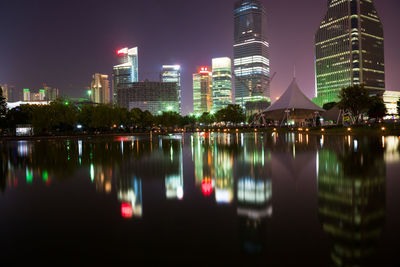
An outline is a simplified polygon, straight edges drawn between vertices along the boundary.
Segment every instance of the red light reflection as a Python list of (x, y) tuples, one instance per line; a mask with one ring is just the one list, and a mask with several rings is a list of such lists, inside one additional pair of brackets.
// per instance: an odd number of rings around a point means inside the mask
[(205, 197), (206, 196), (210, 196), (213, 190), (212, 183), (211, 179), (206, 179), (202, 181), (202, 186), (201, 184), (202, 191)]
[(132, 208), (131, 204), (127, 203), (122, 203), (121, 206), (121, 214), (123, 218), (132, 218), (133, 214)]

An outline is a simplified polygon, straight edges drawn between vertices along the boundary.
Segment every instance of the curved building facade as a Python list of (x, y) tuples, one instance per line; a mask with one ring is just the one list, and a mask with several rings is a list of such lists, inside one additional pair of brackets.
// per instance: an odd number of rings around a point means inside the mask
[(316, 98), (313, 100), (320, 106), (330, 102), (337, 102), (340, 90), (345, 87), (358, 84), (362, 84), (370, 90), (371, 94), (382, 96), (385, 89), (384, 43), (383, 27), (372, 0), (328, 0), (328, 10), (315, 36), (315, 44)]

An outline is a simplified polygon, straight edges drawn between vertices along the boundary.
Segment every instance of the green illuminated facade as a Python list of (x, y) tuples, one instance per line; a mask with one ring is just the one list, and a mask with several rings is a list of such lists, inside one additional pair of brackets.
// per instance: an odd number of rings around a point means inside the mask
[(316, 83), (316, 98), (313, 99), (315, 103), (322, 106), (326, 103), (339, 101), (338, 97), (341, 89), (352, 85), (363, 84), (374, 95), (383, 95), (385, 88), (384, 44), (383, 28), (372, 0), (328, 0), (328, 10), (315, 36), (315, 47), (316, 57), (315, 61)]
[(232, 104), (232, 79), (231, 62), (230, 58), (224, 57), (226, 58), (216, 58), (212, 59), (212, 69), (213, 85), (212, 84), (213, 92), (212, 97), (213, 105), (212, 109), (214, 113), (226, 107), (230, 104)]

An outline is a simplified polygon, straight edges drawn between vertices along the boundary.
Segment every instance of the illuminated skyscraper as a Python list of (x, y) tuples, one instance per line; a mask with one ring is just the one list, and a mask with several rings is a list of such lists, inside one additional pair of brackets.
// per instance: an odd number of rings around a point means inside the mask
[(328, 10), (315, 36), (315, 41), (316, 59), (315, 63), (316, 77), (316, 97), (314, 101), (321, 106), (326, 103), (339, 101), (338, 96), (341, 88), (362, 83), (373, 95), (382, 95), (385, 89), (384, 45), (384, 39), (383, 28), (372, 0), (328, 0)]
[(31, 96), (30, 89), (25, 88), (24, 90), (23, 88), (23, 101), (27, 102), (31, 101)]
[(230, 58), (225, 57), (223, 58), (216, 58), (212, 59), (212, 77), (213, 81), (212, 90), (212, 98), (213, 104), (212, 111), (216, 112), (232, 103), (232, 81), (231, 62)]
[(116, 88), (119, 84), (128, 83), (138, 82), (139, 79), (138, 74), (138, 47), (128, 49), (130, 48), (124, 48), (116, 52), (119, 58), (120, 64), (113, 67), (113, 79), (112, 83), (113, 97), (114, 104), (116, 104)]
[(211, 70), (207, 67), (201, 67), (197, 73), (193, 74), (193, 108), (195, 116), (199, 116), (205, 112), (211, 112), (212, 106), (212, 75)]
[(90, 96), (90, 100), (95, 103), (102, 104), (109, 104), (111, 103), (110, 99), (110, 95), (109, 84), (108, 75), (100, 74), (97, 73), (93, 75), (93, 79), (91, 83)]
[(267, 21), (265, 8), (261, 2), (256, 0), (240, 0), (234, 4), (234, 63), (235, 85), (235, 95), (236, 103), (246, 108), (246, 102), (263, 102), (270, 101), (270, 90), (269, 86), (270, 74), (269, 49), (269, 45), (267, 37)]
[(173, 82), (177, 84), (178, 88), (179, 108), (179, 113), (181, 114), (182, 101), (181, 90), (181, 66), (177, 65), (163, 65), (162, 68), (161, 78), (161, 82)]

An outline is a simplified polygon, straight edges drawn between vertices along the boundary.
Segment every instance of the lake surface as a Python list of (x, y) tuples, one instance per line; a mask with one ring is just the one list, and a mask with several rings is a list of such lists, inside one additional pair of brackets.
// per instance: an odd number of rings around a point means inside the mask
[(118, 265), (145, 266), (157, 264), (194, 265), (295, 266), (400, 266), (399, 252), (400, 248), (400, 140), (398, 136), (389, 137), (322, 136), (301, 134), (251, 134), (200, 133), (183, 135), (115, 137), (83, 139), (0, 142), (0, 267), (24, 262), (60, 264), (64, 263), (114, 266)]

